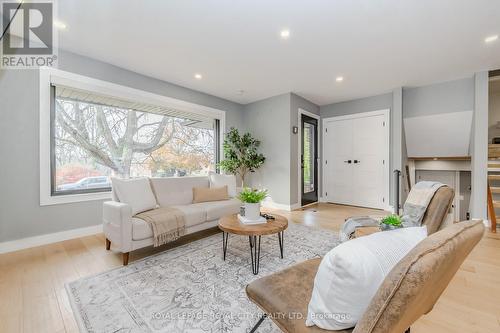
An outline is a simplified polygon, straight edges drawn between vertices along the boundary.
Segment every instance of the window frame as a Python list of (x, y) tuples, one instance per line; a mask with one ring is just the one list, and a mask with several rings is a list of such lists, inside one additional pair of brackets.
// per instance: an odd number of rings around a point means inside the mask
[(118, 98), (132, 99), (140, 102), (156, 104), (161, 106), (189, 110), (189, 112), (206, 116), (216, 120), (215, 130), (217, 134), (215, 140), (216, 147), (215, 158), (216, 164), (223, 155), (222, 143), (224, 138), (225, 120), (225, 111), (137, 89), (52, 68), (39, 68), (39, 121), (40, 125), (39, 138), (40, 145), (39, 149), (40, 167), (40, 206), (109, 199), (112, 197), (110, 188), (67, 191), (62, 193), (54, 191), (55, 181), (55, 153), (54, 120), (55, 112), (54, 107), (55, 90), (53, 86), (62, 85), (69, 87), (107, 95)]

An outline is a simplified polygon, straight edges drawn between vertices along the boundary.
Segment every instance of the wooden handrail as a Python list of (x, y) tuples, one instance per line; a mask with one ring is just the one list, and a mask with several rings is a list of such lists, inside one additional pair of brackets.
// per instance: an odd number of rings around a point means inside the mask
[(488, 181), (487, 191), (487, 195), (488, 209), (489, 217), (491, 228), (491, 232), (496, 233), (496, 225), (497, 223), (496, 218), (495, 207), (494, 207), (492, 195), (490, 185)]

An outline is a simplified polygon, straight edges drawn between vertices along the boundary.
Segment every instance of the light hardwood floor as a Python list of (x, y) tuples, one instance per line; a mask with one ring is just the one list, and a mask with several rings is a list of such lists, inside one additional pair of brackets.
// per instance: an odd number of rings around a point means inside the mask
[[(6, 254), (0, 255), (0, 332), (79, 332), (64, 288), (65, 283), (121, 265), (121, 255), (112, 251), (105, 251), (104, 235), (100, 234)], [(431, 313), (422, 318), (412, 326), (412, 333), (447, 332), (500, 332), (500, 236), (487, 232), (482, 240), (465, 262)], [(338, 230), (345, 218), (355, 215), (380, 214), (383, 212), (352, 207), (327, 204), (322, 204), (293, 212), (280, 212), (293, 222), (315, 227)], [(168, 247), (142, 249), (131, 253), (130, 262), (177, 245), (218, 232), (211, 230), (201, 234), (190, 236)]]

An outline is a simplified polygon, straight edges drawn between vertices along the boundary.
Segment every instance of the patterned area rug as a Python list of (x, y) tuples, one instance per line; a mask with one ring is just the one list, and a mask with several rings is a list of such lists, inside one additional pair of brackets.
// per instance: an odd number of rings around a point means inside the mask
[[(248, 237), (234, 235), (230, 235), (226, 260), (222, 261), (222, 234), (215, 235), (181, 246), (106, 272), (72, 282), (66, 286), (76, 319), (82, 332), (248, 332), (261, 315), (261, 311), (246, 298), (245, 286), (253, 280), (305, 260), (324, 255), (339, 243), (337, 234), (327, 231), (290, 223), (284, 238), (284, 260), (279, 257), (278, 235), (262, 236), (260, 270), (257, 276), (252, 275)], [(281, 332), (270, 320), (265, 320), (258, 332)]]

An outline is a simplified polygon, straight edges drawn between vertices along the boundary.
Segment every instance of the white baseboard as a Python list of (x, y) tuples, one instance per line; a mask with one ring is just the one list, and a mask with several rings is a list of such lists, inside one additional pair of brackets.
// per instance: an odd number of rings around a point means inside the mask
[(480, 220), (482, 220), (484, 225), (485, 225), (485, 227), (489, 228), (491, 226), (491, 222), (487, 219), (473, 218), (471, 218), (471, 221)]
[(34, 247), (58, 242), (71, 239), (102, 233), (103, 231), (103, 227), (101, 223), (100, 225), (68, 230), (54, 233), (41, 235), (10, 241), (0, 243), (0, 254)]
[(300, 208), (300, 204), (296, 203), (292, 205), (282, 204), (277, 203), (270, 201), (263, 201), (262, 204), (263, 207), (273, 209), (288, 211), (292, 211), (292, 210)]

